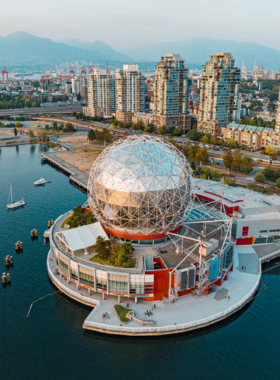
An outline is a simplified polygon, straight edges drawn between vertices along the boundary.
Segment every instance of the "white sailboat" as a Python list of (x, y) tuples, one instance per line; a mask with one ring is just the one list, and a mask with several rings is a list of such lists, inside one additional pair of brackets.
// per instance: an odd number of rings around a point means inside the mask
[(36, 186), (40, 186), (45, 184), (48, 182), (43, 178), (39, 179), (38, 181), (34, 182), (35, 187)]
[(12, 187), (10, 184), (10, 191), (9, 198), (7, 206), (8, 209), (15, 209), (23, 206), (27, 204), (27, 202), (25, 202), (23, 198), (21, 200), (14, 202), (13, 203)]

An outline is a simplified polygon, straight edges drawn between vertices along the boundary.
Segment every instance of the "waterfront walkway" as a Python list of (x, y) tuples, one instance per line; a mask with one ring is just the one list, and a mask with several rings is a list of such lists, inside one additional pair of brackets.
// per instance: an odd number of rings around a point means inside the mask
[[(160, 335), (176, 333), (192, 330), (211, 325), (228, 317), (240, 309), (250, 301), (257, 291), (260, 283), (261, 275), (261, 263), (258, 256), (255, 251), (251, 246), (246, 247), (244, 246), (235, 248), (234, 268), (233, 272), (229, 272), (228, 281), (223, 283), (222, 287), (214, 286), (211, 290), (208, 296), (203, 296), (198, 298), (191, 294), (180, 298), (174, 303), (165, 303), (164, 301), (146, 302), (139, 300), (136, 305), (133, 299), (121, 298), (121, 303), (124, 307), (129, 302), (129, 307), (135, 311), (136, 316), (144, 318), (144, 314), (147, 310), (151, 310), (155, 303), (156, 308), (152, 316), (147, 318), (155, 321), (155, 326), (144, 326), (134, 321), (121, 325), (114, 313), (114, 306), (119, 300), (113, 296), (105, 296), (105, 300), (101, 300), (101, 294), (95, 293), (88, 295), (86, 290), (80, 288), (78, 291), (74, 283), (68, 284), (62, 277), (55, 273), (53, 262), (50, 258), (51, 254), (48, 255), (48, 272), (53, 282), (63, 291), (78, 301), (90, 305), (97, 305), (83, 323), (83, 327), (86, 329), (113, 334), (128, 335)], [(107, 319), (102, 318), (104, 313), (108, 313), (111, 317)], [(230, 298), (226, 297), (228, 294)]]

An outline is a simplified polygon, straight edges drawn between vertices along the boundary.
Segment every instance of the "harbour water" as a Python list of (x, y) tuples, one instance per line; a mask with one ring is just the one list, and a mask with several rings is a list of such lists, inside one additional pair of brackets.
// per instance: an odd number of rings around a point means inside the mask
[[(49, 149), (40, 145), (0, 148), (0, 270), (11, 273), (11, 285), (0, 286), (0, 319), (1, 327), (0, 350), (0, 379), (116, 379), (120, 378), (141, 379), (163, 379), (167, 378), (188, 379), (216, 379), (220, 377), (228, 379), (279, 379), (278, 359), (280, 354), (280, 300), (280, 280), (279, 275), (280, 259), (274, 261), (274, 269), (264, 268), (263, 282), (269, 288), (240, 313), (226, 322), (205, 330), (189, 333), (158, 338), (124, 338), (87, 332), (82, 329), (82, 323), (92, 309), (83, 306), (60, 294), (49, 297), (35, 304), (28, 319), (26, 318), (31, 302), (56, 290), (49, 280), (46, 269), (46, 257), (49, 247), (43, 245), (43, 233), (47, 228), (47, 221), (55, 218), (78, 204), (83, 204), (87, 196), (70, 185), (67, 177), (53, 168), (40, 163), (40, 153)], [(14, 201), (24, 197), (28, 204), (23, 208), (9, 212), (6, 207), (11, 183), (13, 187)], [(4, 259), (6, 255), (12, 255), (14, 259), (14, 267), (6, 269)], [(36, 187), (32, 184), (42, 177), (51, 182), (42, 187)], [(14, 244), (17, 240), (23, 241), (23, 253), (15, 253)], [(38, 229), (39, 240), (31, 240), (29, 231), (34, 228)]]

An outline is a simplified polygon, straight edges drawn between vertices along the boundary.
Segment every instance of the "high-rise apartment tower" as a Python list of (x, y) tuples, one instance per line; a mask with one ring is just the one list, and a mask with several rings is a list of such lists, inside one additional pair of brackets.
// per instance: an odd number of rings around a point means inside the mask
[(128, 113), (141, 112), (145, 112), (145, 107), (146, 87), (145, 78), (138, 69), (138, 65), (123, 65), (123, 69), (117, 69), (115, 75), (115, 90), (116, 112)]
[(114, 111), (115, 113), (115, 83), (114, 79), (111, 74), (107, 73), (106, 69), (94, 69), (92, 73), (87, 77), (88, 101), (88, 107), (83, 108), (86, 115), (96, 117), (94, 116), (106, 117), (111, 116)]
[(237, 119), (238, 98), (240, 79), (240, 69), (235, 66), (235, 61), (230, 53), (219, 53), (212, 56), (210, 62), (206, 62), (203, 66), (202, 80), (200, 92), (200, 104), (198, 124), (198, 131), (214, 136), (219, 136), (221, 128), (226, 127), (231, 122)]
[(177, 127), (185, 131), (187, 122), (188, 106), (188, 70), (185, 66), (185, 61), (181, 58), (179, 54), (168, 54), (160, 59), (162, 60), (156, 64), (154, 84), (154, 106), (155, 122), (157, 127), (162, 126), (166, 128), (172, 128)]

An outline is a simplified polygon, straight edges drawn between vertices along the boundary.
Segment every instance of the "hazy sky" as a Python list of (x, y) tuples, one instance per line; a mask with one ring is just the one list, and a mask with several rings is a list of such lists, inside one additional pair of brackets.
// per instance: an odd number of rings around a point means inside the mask
[(183, 40), (193, 36), (254, 42), (280, 49), (280, 0), (161, 0), (36, 0), (7, 0), (1, 6), (1, 12), (0, 35), (4, 36), (17, 31), (25, 31), (38, 36), (54, 39), (78, 39), (84, 41), (90, 41), (101, 40), (120, 50), (130, 49), (134, 46), (152, 42), (174, 41)]

